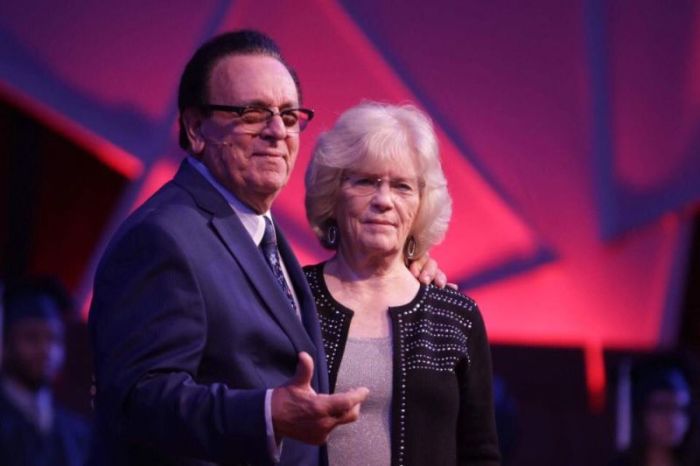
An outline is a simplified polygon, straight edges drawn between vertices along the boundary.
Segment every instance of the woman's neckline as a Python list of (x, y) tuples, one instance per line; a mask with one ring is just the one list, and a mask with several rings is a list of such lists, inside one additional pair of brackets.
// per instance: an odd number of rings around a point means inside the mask
[[(324, 272), (325, 266), (329, 261), (326, 261), (319, 264), (317, 270), (319, 282), (322, 291), (333, 305), (341, 309), (348, 311), (352, 314), (354, 314), (354, 310), (346, 306), (337, 300), (330, 291), (327, 284)], [(419, 302), (429, 286), (419, 282), (419, 288), (412, 298), (406, 303), (394, 306), (388, 306), (388, 313), (399, 312), (403, 310), (412, 308)]]

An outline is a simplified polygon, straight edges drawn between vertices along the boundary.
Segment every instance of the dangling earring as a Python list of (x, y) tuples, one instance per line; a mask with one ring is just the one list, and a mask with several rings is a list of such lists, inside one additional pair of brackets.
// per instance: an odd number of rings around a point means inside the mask
[(329, 225), (326, 231), (326, 241), (328, 245), (332, 248), (336, 248), (338, 243), (338, 232), (337, 228), (334, 224), (330, 224), (332, 225)]
[(417, 246), (415, 238), (412, 235), (407, 241), (405, 249), (406, 257), (410, 260), (414, 259), (416, 252), (416, 246)]

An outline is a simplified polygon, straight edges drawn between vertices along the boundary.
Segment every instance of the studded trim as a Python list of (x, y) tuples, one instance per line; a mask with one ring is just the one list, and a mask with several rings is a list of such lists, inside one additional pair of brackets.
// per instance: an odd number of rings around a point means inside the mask
[(333, 300), (323, 279), (322, 264), (304, 268), (308, 284), (314, 297), (315, 303), (317, 309), (329, 374), (329, 385), (331, 392), (335, 389), (338, 371), (347, 339), (351, 319), (354, 313)]
[[(410, 421), (407, 405), (408, 384), (407, 377), (412, 371), (423, 370), (439, 372), (455, 372), (460, 362), (465, 361), (471, 366), (469, 344), (473, 324), (469, 313), (477, 308), (474, 301), (452, 289), (439, 289), (431, 285), (422, 287), (415, 298), (406, 305), (389, 309), (393, 333), (393, 358), (392, 439), (392, 465), (401, 466), (406, 465), (407, 437), (407, 426)], [(347, 339), (350, 322), (354, 313), (333, 299), (323, 280), (323, 263), (304, 268), (317, 307), (328, 365), (331, 391), (335, 389), (335, 382)]]

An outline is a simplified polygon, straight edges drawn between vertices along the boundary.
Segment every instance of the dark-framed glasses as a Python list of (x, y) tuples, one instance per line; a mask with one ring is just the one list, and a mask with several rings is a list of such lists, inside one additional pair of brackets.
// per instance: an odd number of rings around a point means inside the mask
[(380, 177), (375, 175), (359, 173), (349, 173), (343, 175), (342, 181), (351, 193), (358, 196), (368, 196), (373, 195), (380, 190), (383, 184), (388, 184), (391, 194), (404, 198), (415, 196), (419, 194), (421, 185), (417, 179), (411, 178), (398, 178)]
[(219, 111), (232, 114), (237, 117), (236, 125), (244, 132), (251, 134), (258, 134), (263, 131), (270, 121), (275, 115), (279, 115), (286, 129), (287, 133), (299, 133), (305, 129), (308, 123), (314, 117), (314, 110), (303, 108), (290, 108), (274, 111), (269, 108), (258, 106), (238, 106), (211, 104), (202, 104), (200, 108), (211, 111)]

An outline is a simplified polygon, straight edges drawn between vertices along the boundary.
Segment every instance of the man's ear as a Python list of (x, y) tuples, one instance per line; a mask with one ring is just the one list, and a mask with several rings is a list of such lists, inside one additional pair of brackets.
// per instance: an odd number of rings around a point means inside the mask
[(201, 128), (204, 118), (200, 110), (193, 108), (187, 108), (182, 114), (182, 123), (184, 126), (190, 145), (192, 154), (197, 155), (201, 153), (204, 150), (205, 142), (201, 132)]

